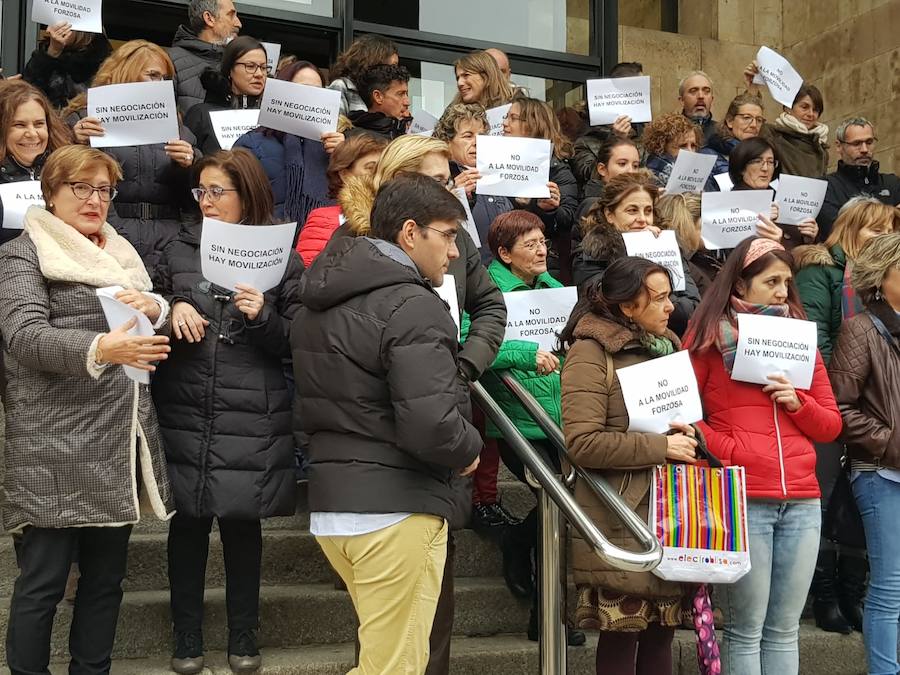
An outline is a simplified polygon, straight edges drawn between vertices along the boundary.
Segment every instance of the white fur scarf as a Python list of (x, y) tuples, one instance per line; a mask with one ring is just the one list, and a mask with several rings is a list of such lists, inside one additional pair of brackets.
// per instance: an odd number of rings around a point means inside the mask
[(24, 229), (36, 247), (41, 271), (47, 280), (77, 282), (98, 288), (115, 285), (149, 292), (153, 287), (143, 262), (131, 244), (121, 236), (107, 222), (102, 225), (101, 234), (106, 238), (105, 247), (101, 248), (70, 226), (43, 208), (31, 206), (26, 213)]

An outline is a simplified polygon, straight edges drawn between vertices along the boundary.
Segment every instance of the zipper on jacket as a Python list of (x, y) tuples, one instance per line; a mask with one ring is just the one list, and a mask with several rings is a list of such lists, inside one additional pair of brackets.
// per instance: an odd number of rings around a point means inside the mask
[[(196, 507), (198, 513), (202, 513), (202, 507), (203, 497), (206, 491), (207, 473), (207, 460), (212, 440), (213, 410), (213, 397), (215, 388), (217, 352), (218, 345), (223, 336), (219, 333), (213, 335), (208, 330), (204, 339), (213, 339), (213, 344), (210, 375), (207, 379), (206, 400), (206, 425), (204, 442), (201, 447), (200, 460), (200, 478), (201, 484), (196, 497)], [(228, 296), (218, 296), (213, 289), (207, 290), (218, 305), (217, 318), (217, 326), (221, 332), (224, 310), (224, 303), (228, 301)]]
[(783, 447), (778, 416), (777, 402), (773, 401), (773, 410), (779, 461), (781, 487), (783, 495), (786, 499), (787, 495), (785, 477), (785, 471), (784, 464)]

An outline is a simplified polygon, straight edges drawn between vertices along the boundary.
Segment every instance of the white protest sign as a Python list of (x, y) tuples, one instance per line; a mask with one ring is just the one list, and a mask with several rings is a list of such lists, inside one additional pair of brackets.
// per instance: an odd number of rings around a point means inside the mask
[(477, 140), (478, 151), (476, 161), (476, 167), (481, 176), (476, 185), (476, 194), (528, 198), (548, 198), (550, 194), (548, 185), (552, 146), (550, 140), (514, 137), (478, 135)]
[(210, 120), (217, 140), (221, 149), (230, 150), (236, 140), (246, 133), (258, 127), (259, 109), (237, 109), (233, 110), (210, 111)]
[(507, 324), (504, 339), (537, 342), (542, 351), (555, 351), (557, 347), (557, 335), (565, 326), (577, 300), (577, 289), (573, 287), (564, 287), (511, 292), (503, 294), (507, 309)]
[(269, 78), (266, 83), (261, 102), (259, 120), (260, 125), (312, 140), (319, 141), (323, 133), (336, 131), (340, 109), (341, 93), (335, 90), (300, 84)]
[[(95, 289), (110, 330), (115, 329), (134, 318), (137, 317), (137, 325), (128, 331), (128, 335), (146, 337), (153, 336), (155, 332), (147, 316), (142, 312), (114, 298), (117, 293), (125, 289), (120, 286), (111, 286)], [(149, 372), (134, 368), (130, 366), (123, 366), (125, 373), (131, 380), (143, 384), (150, 384)]]
[(37, 23), (51, 25), (61, 22), (67, 22), (71, 24), (73, 30), (91, 33), (102, 33), (102, 0), (33, 0), (31, 20)]
[(671, 430), (669, 422), (694, 423), (704, 418), (699, 390), (689, 353), (684, 350), (673, 354), (616, 370), (616, 375), (620, 384), (629, 418), (628, 431), (658, 433), (665, 433)]
[(102, 137), (90, 137), (91, 147), (118, 147), (166, 143), (179, 137), (178, 117), (175, 101), (173, 81), (154, 81), (109, 85), (87, 89), (87, 115), (98, 119), (106, 132)]
[(678, 245), (675, 232), (671, 230), (662, 230), (658, 237), (648, 230), (622, 233), (627, 255), (645, 258), (665, 267), (669, 270), (672, 280), (672, 291), (684, 291), (686, 286), (685, 275), (681, 251)]
[(733, 380), (762, 384), (771, 384), (768, 375), (783, 374), (798, 389), (808, 390), (811, 385), (816, 361), (817, 341), (817, 324), (811, 321), (763, 315), (739, 313), (737, 317), (738, 329), (738, 342), (732, 374)]
[(651, 121), (650, 76), (631, 77), (600, 79), (590, 79), (586, 82), (590, 121), (591, 126), (611, 124), (621, 116), (629, 116), (634, 123)]
[(412, 121), (409, 128), (408, 133), (413, 134), (431, 136), (437, 124), (438, 120), (434, 115), (420, 108), (414, 108), (410, 111), (412, 116)]
[(465, 211), (467, 220), (462, 224), (476, 245), (480, 250), (482, 244), (469, 204), (467, 196), (464, 188), (454, 188), (452, 191), (462, 205)]
[(768, 215), (771, 207), (773, 192), (769, 190), (748, 190), (744, 191), (714, 192), (703, 192), (701, 198), (701, 233), (707, 249), (730, 249), (735, 247), (746, 238), (757, 234), (757, 228), (760, 213)]
[(727, 192), (733, 190), (733, 183), (728, 172), (718, 174), (714, 175), (713, 178), (718, 186), (721, 192)]
[(789, 108), (793, 106), (795, 98), (803, 83), (803, 79), (788, 61), (778, 53), (763, 45), (757, 53), (756, 60), (759, 72), (754, 78), (754, 82), (758, 84), (765, 83), (769, 89), (772, 96), (776, 101)]
[(808, 218), (816, 219), (822, 207), (828, 184), (825, 180), (814, 179), (786, 174), (781, 174), (776, 199), (779, 209), (778, 223), (796, 225)]
[(283, 278), (290, 256), (296, 223), (276, 225), (244, 225), (227, 223), (204, 217), (201, 238), (201, 269), (205, 279), (224, 288), (235, 290), (235, 285), (239, 283), (248, 285), (264, 292), (278, 285)]
[(488, 109), (486, 111), (489, 126), (488, 135), (493, 136), (503, 136), (503, 124), (509, 111), (511, 104), (503, 105)]
[(696, 192), (702, 192), (716, 161), (716, 155), (701, 154), (682, 149), (679, 152), (665, 188), (666, 194), (676, 194)]
[(24, 229), (24, 216), (29, 207), (33, 205), (44, 207), (45, 205), (39, 181), (20, 181), (0, 185), (0, 205), (2, 205), (2, 229)]
[(449, 274), (444, 274), (443, 278), (443, 282), (441, 286), (433, 286), (433, 290), (447, 303), (452, 318), (457, 329), (457, 340), (461, 339), (461, 329), (459, 303), (457, 290), (454, 276)]
[(281, 52), (281, 45), (277, 43), (261, 42), (266, 52), (267, 68), (271, 76), (274, 76), (278, 73), (276, 73)]

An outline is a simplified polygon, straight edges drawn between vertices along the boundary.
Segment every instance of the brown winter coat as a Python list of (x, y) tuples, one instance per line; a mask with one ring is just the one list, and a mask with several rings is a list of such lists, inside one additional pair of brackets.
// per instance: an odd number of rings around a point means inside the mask
[[(627, 504), (646, 522), (648, 516), (651, 468), (666, 461), (667, 440), (663, 434), (628, 432), (629, 420), (618, 378), (607, 379), (608, 354), (615, 370), (650, 360), (650, 355), (640, 344), (636, 334), (625, 327), (589, 313), (581, 319), (575, 329), (575, 342), (569, 350), (562, 372), (562, 415), (565, 438), (571, 459), (582, 468), (597, 470), (620, 494)], [(572, 560), (574, 578), (576, 585), (589, 585), (648, 599), (671, 599), (682, 596), (681, 584), (663, 581), (650, 572), (629, 572), (616, 569), (603, 562), (577, 533), (573, 531)], [(612, 543), (629, 550), (638, 550), (638, 545), (619, 520), (596, 498), (589, 487), (579, 480), (575, 487), (575, 499)], [(666, 336), (678, 347), (678, 338), (669, 331)]]
[(824, 178), (827, 169), (828, 159), (828, 152), (827, 147), (822, 145), (817, 134), (804, 134), (789, 128), (768, 124), (763, 126), (761, 135), (774, 145), (781, 164), (781, 173), (812, 178)]

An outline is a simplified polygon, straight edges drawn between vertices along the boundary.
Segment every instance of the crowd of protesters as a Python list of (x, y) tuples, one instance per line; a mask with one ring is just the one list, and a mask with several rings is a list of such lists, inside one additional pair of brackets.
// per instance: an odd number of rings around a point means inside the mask
[[(429, 135), (411, 133), (410, 76), (396, 44), (376, 34), (359, 37), (325, 73), (300, 55), (286, 57), (270, 73), (263, 43), (245, 34), (232, 0), (191, 0), (170, 49), (139, 39), (117, 45), (64, 23), (48, 26), (20, 78), (0, 81), (0, 184), (39, 180), (44, 206), (31, 206), (20, 225), (0, 221), (0, 325), (5, 448), (3, 527), (14, 536), (18, 567), (7, 627), (6, 658), (13, 675), (48, 673), (54, 609), (79, 574), (69, 646), (73, 673), (109, 673), (131, 530), (143, 512), (167, 521), (173, 672), (198, 674), (204, 667), (203, 602), (211, 526), (217, 520), (225, 560), (229, 665), (234, 672), (253, 672), (263, 665), (258, 643), (263, 518), (294, 514), (299, 481), (308, 481), (310, 529), (350, 596), (359, 621), (357, 674), (448, 673), (454, 614), (454, 531), (467, 526), (498, 537), (508, 589), (532, 602), (528, 638), (539, 640), (538, 511), (518, 520), (500, 502), (497, 485), (500, 461), (525, 482), (525, 466), (495, 425), (470, 403), (469, 385), (480, 378), (521, 433), (558, 472), (561, 464), (544, 432), (489, 371), (509, 370), (563, 429), (571, 463), (603, 473), (637, 515), (647, 519), (652, 466), (696, 462), (708, 454), (746, 469), (751, 572), (711, 596), (723, 631), (720, 672), (736, 675), (799, 673), (799, 622), (811, 589), (816, 623), (827, 632), (863, 631), (870, 674), (897, 674), (900, 557), (890, 525), (900, 491), (900, 178), (878, 170), (876, 127), (864, 117), (849, 117), (832, 133), (821, 121), (826, 97), (809, 82), (770, 123), (750, 63), (743, 74), (747, 89), (729, 102), (723, 120), (712, 119), (717, 88), (703, 71), (685, 73), (669, 109), (649, 122), (590, 126), (585, 105), (557, 110), (511, 81), (508, 56), (496, 48), (464, 55), (454, 65), (458, 91)], [(674, 630), (688, 620), (695, 587), (609, 566), (574, 532), (572, 566), (579, 599), (565, 639), (571, 646), (585, 643), (584, 629), (598, 630), (597, 674), (669, 673)], [(776, 202), (759, 215), (755, 232), (732, 250), (706, 248), (700, 193), (666, 194), (666, 185), (682, 150), (715, 156), (714, 170), (702, 191), (721, 191), (725, 176), (734, 190), (776, 190), (781, 173), (828, 181), (819, 216), (783, 225)], [(298, 223), (284, 278), (264, 292), (246, 283), (229, 290), (205, 279), (200, 253), (205, 219), (252, 226)], [(673, 423), (669, 434), (632, 432), (617, 370), (681, 351), (690, 353), (705, 414), (696, 424)], [(811, 320), (817, 326), (818, 350), (811, 386), (802, 390), (781, 373), (762, 386), (732, 379), (741, 313)], [(179, 136), (161, 144), (92, 148), (105, 126), (87, 113), (87, 90), (94, 86), (172, 80), (179, 111)], [(269, 78), (339, 91), (341, 122), (317, 141), (259, 126), (222, 151), (210, 115), (218, 111), (257, 108)], [(508, 104), (502, 135), (551, 142), (547, 198), (479, 194), (478, 138), (490, 131), (488, 109)], [(579, 299), (553, 350), (528, 340), (506, 339), (506, 293), (576, 286)], [(627, 254), (624, 233), (675, 232), (685, 275), (678, 291), (669, 268)], [(614, 544), (631, 545), (608, 508), (578, 481), (574, 497)], [(107, 287), (150, 322), (153, 334), (135, 333), (136, 320), (109, 327), (96, 292)], [(856, 507), (859, 533), (824, 531), (830, 508)], [(436, 290), (446, 278), (459, 303), (456, 317)], [(641, 63), (620, 63), (609, 77), (639, 76)], [(480, 244), (469, 235), (465, 200)]]

